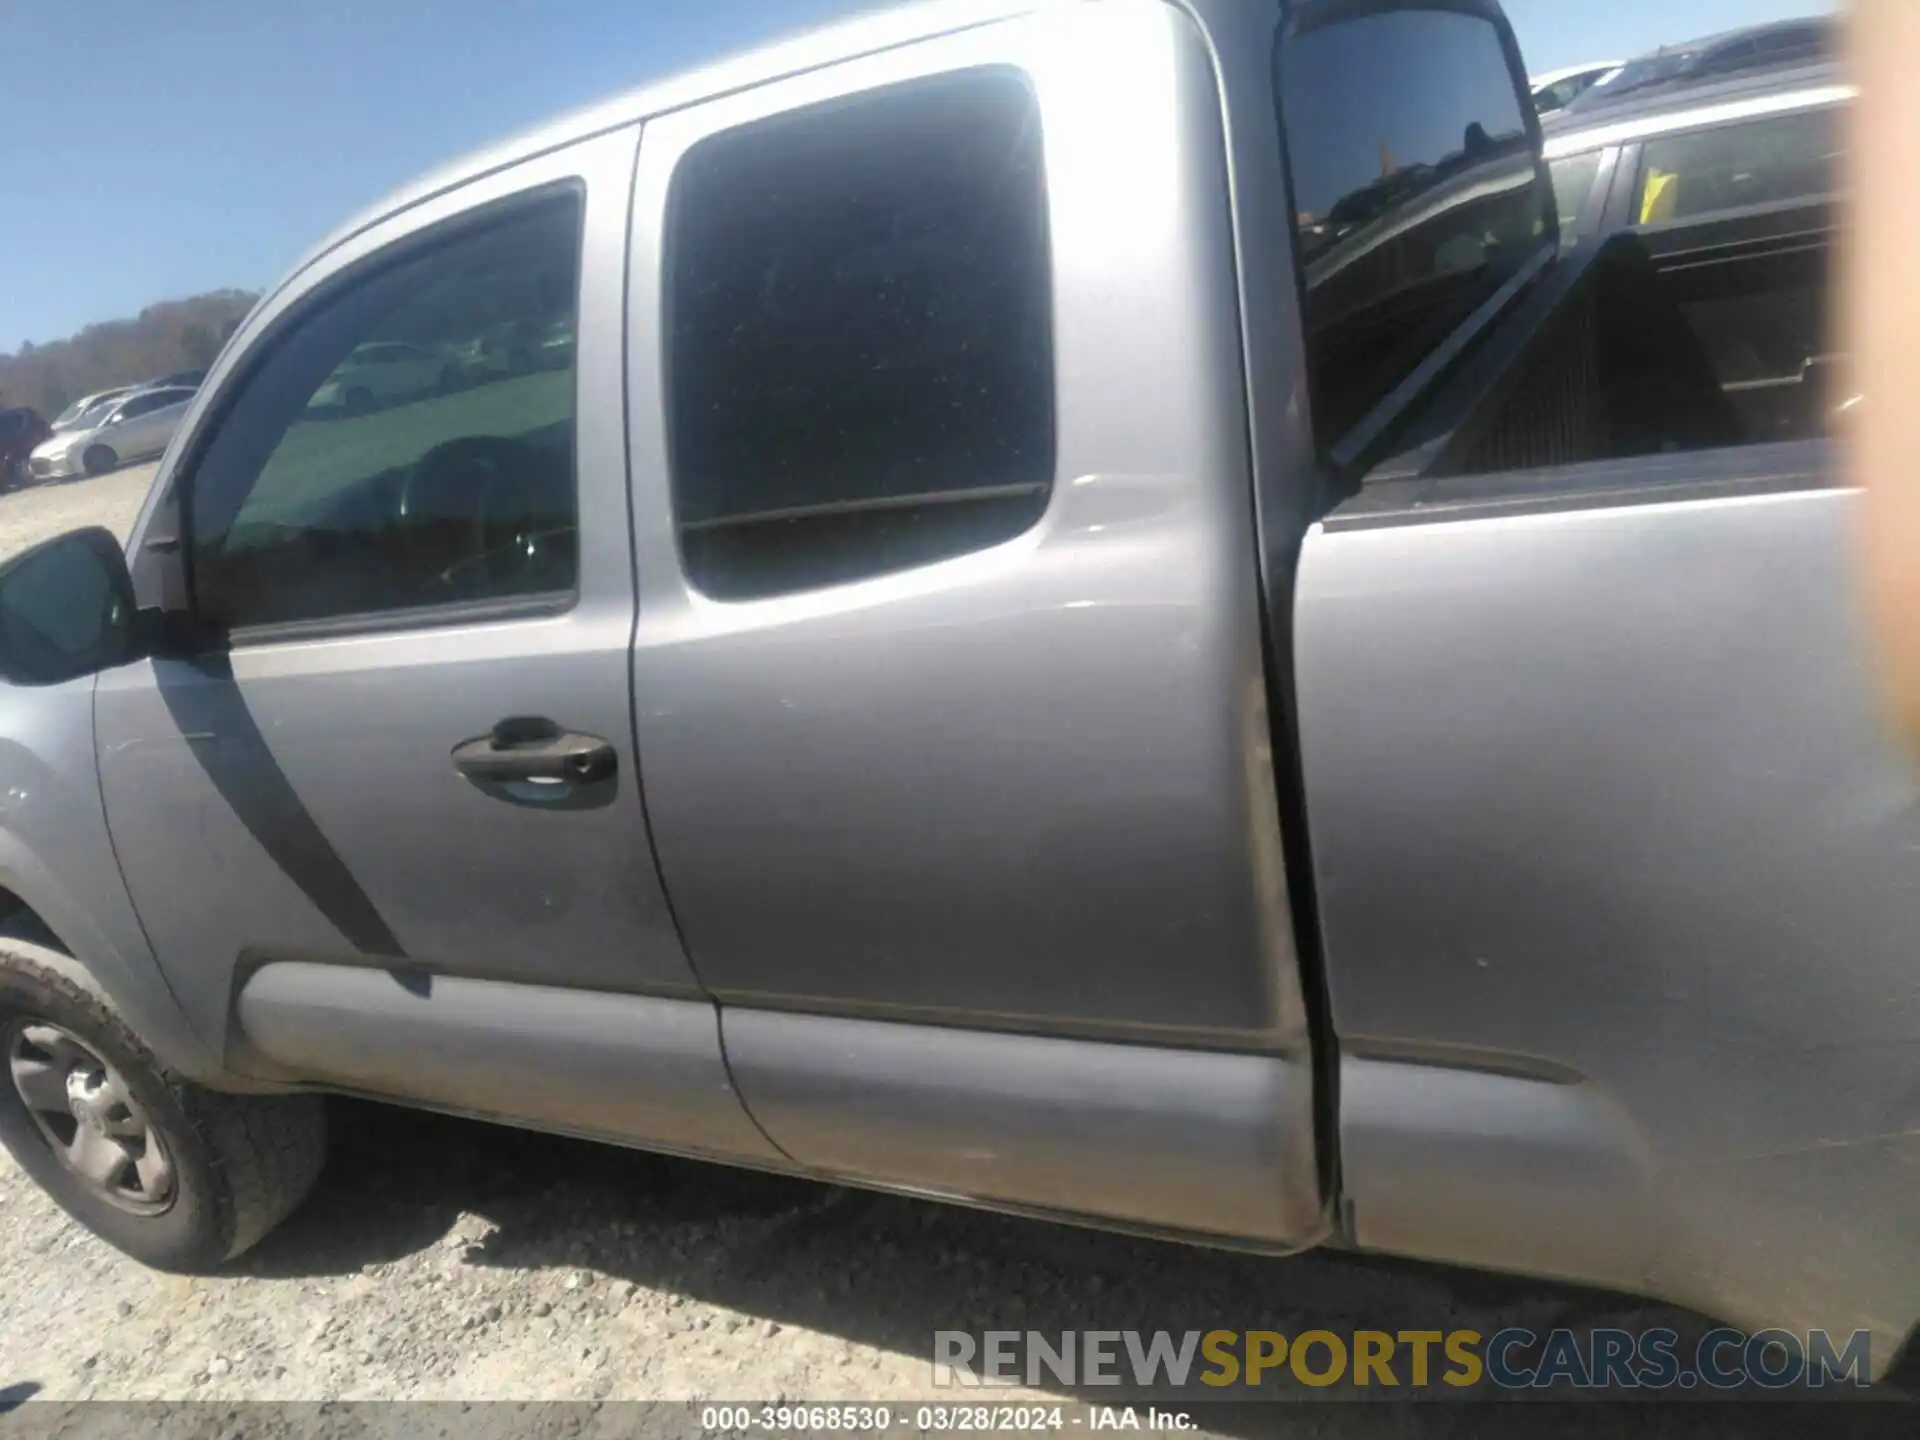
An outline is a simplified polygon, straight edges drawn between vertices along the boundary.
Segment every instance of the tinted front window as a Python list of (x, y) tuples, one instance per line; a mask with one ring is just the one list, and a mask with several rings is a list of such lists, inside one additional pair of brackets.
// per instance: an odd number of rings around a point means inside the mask
[(917, 81), (733, 130), (703, 142), (680, 163), (671, 198), (667, 268), (673, 497), (688, 578), (710, 594), (737, 598), (826, 584), (930, 561), (1000, 541), (1030, 526), (1043, 511), (1054, 465), (1050, 282), (1038, 105), (1020, 74), (993, 68)]
[(1311, 18), (1295, 21), (1277, 48), (1275, 80), (1285, 133), (1303, 288), (1315, 430), (1323, 445), (1339, 438), (1513, 274), (1546, 238), (1547, 201), (1516, 87), (1496, 27), (1484, 20), (1451, 10), (1408, 10), (1314, 24)]
[[(446, 239), (336, 289), (284, 334), (244, 382), (191, 477), (191, 578), (197, 606), (209, 619), (235, 627), (571, 591), (575, 583), (574, 396), (571, 354), (530, 373), (468, 371), (434, 354), (492, 324), (574, 317), (581, 218), (580, 201), (572, 194), (464, 225)], [(343, 362), (367, 348), (398, 348), (412, 363), (365, 372)]]
[(1836, 187), (1842, 148), (1833, 110), (1815, 110), (1649, 140), (1645, 146), (1635, 212), (1638, 224), (1688, 218), (1741, 207), (1816, 198), (1830, 194)]

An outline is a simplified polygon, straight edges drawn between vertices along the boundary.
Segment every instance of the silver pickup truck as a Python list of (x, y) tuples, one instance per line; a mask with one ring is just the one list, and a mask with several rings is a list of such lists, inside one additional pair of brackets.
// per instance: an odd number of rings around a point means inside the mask
[[(217, 1267), (298, 1205), (323, 1161), (323, 1093), (365, 1095), (727, 1162), (1279, 1254), (1326, 1243), (1627, 1288), (1755, 1326), (1870, 1332), (1884, 1372), (1920, 1307), (1920, 803), (1881, 718), (1846, 559), (1856, 500), (1835, 483), (1823, 293), (1830, 215), (1711, 216), (1698, 245), (1617, 232), (1562, 248), (1520, 52), (1494, 0), (968, 0), (884, 13), (620, 98), (424, 179), (334, 234), (262, 300), (218, 360), (169, 449), (128, 545), (80, 531), (13, 560), (0, 577), (0, 864), (12, 937), (0, 952), (0, 1132), (19, 1163), (86, 1226), (152, 1266)], [(343, 365), (381, 345), (445, 358), (429, 379), (341, 403)], [(509, 331), (522, 364), (460, 364)]]

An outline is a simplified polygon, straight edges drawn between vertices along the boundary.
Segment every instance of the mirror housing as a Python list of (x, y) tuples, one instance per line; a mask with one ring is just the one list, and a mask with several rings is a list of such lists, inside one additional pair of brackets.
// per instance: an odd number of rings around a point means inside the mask
[(92, 527), (63, 534), (0, 564), (0, 678), (14, 685), (53, 685), (140, 659), (146, 648), (122, 544), (106, 528)]

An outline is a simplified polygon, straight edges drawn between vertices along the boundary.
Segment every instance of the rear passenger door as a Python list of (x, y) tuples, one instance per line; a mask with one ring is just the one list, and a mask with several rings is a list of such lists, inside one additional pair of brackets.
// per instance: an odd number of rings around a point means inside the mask
[(1000, 22), (812, 72), (657, 119), (643, 137), (635, 198), (630, 407), (640, 602), (633, 675), (639, 742), (663, 876), (697, 973), (720, 1002), (729, 1062), (754, 1117), (795, 1160), (839, 1173), (996, 1200), (1292, 1243), (1319, 1231), (1309, 1056), (1275, 813), (1218, 98), (1204, 42), (1175, 7), (1119, 5)]

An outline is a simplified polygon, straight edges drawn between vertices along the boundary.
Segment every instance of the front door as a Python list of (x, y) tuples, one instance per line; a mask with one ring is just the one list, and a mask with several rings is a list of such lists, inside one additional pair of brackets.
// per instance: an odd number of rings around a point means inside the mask
[[(170, 980), (205, 1028), (226, 1035), (234, 1065), (641, 1138), (756, 1142), (723, 1081), (711, 1003), (701, 998), (661, 897), (641, 806), (626, 683), (635, 602), (627, 534), (620, 381), (623, 226), (635, 138), (629, 130), (542, 159), (351, 242), (271, 300), (248, 324), (247, 373), (223, 375), (135, 550), (183, 550), (198, 653), (115, 671), (98, 688), (97, 737), (106, 807), (132, 897)], [(349, 407), (335, 378), (347, 356), (385, 345), (449, 356), (501, 323), (579, 325), (575, 363), (526, 375), (489, 374)], [(653, 1084), (694, 1094), (698, 1123), (684, 1124), (640, 1093)]]

